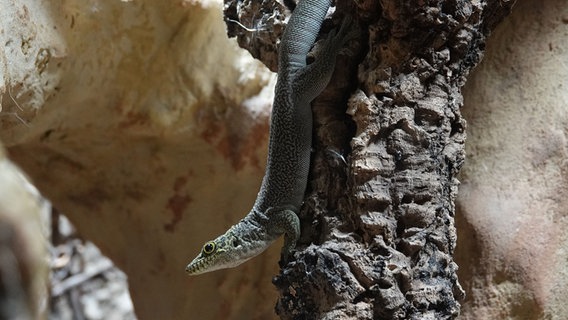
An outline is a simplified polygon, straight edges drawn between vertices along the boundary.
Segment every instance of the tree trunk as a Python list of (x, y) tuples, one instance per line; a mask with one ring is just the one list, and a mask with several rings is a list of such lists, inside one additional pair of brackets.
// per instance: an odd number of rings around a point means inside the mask
[[(454, 202), (459, 182), (456, 178), (464, 160), (465, 124), (459, 109), (462, 104), (461, 90), (471, 69), (478, 64), (483, 54), (485, 41), (490, 32), (510, 11), (514, 1), (382, 1), (338, 1), (335, 16), (354, 15), (362, 32), (358, 43), (352, 44), (351, 51), (339, 56), (335, 75), (326, 91), (312, 103), (315, 125), (315, 141), (308, 195), (301, 213), (302, 237), (293, 262), (285, 267), (274, 281), (280, 292), (277, 311), (283, 319), (387, 318), (392, 319), (444, 319), (457, 317), (464, 293), (456, 277), (457, 266), (452, 257), (456, 243)], [(235, 1), (227, 0), (225, 6), (229, 35), (238, 37), (239, 43), (271, 68), (276, 69), (276, 40), (281, 33), (286, 10), (279, 2), (249, 3), (239, 7)], [(326, 34), (339, 20), (325, 22), (321, 32)], [(256, 32), (248, 32), (234, 21), (255, 28)]]

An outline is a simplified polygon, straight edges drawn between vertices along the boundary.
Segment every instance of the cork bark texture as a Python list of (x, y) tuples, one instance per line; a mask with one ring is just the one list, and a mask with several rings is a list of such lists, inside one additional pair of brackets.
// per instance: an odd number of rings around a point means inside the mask
[[(179, 1), (0, 1), (0, 38), (4, 45), (0, 59), (0, 137), (8, 157), (30, 176), (40, 191), (127, 274), (136, 314), (141, 319), (304, 319), (368, 318), (389, 319), (455, 318), (461, 308), (461, 319), (567, 319), (566, 228), (566, 116), (567, 6), (563, 0), (522, 0), (487, 43), (488, 35), (508, 13), (513, 1), (338, 1), (321, 29), (323, 37), (347, 15), (354, 16), (361, 36), (339, 55), (335, 75), (329, 87), (313, 104), (315, 131), (310, 182), (302, 212), (302, 237), (296, 255), (277, 277), (280, 243), (240, 267), (195, 277), (185, 276), (184, 267), (206, 241), (226, 230), (250, 210), (264, 171), (274, 76), (254, 56), (272, 71), (277, 70), (276, 48), (294, 2), (251, 1), (233, 2)], [(11, 203), (29, 203), (1, 192), (0, 208), (16, 208)], [(469, 74), (488, 47), (485, 62), (473, 75)], [(13, 165), (0, 167), (0, 176), (12, 169)], [(459, 194), (457, 175), (462, 167)], [(465, 97), (460, 92), (467, 78)], [(455, 199), (458, 210), (454, 226)]]

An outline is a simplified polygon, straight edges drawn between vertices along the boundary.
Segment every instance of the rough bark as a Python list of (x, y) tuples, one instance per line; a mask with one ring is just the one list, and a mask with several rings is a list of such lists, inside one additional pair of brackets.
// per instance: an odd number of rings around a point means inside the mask
[[(456, 243), (454, 220), (458, 181), (456, 177), (464, 161), (465, 123), (459, 109), (462, 104), (461, 89), (470, 71), (481, 60), (487, 35), (509, 12), (514, 1), (386, 1), (339, 2), (336, 16), (348, 14), (356, 16), (363, 34), (357, 55), (344, 55), (330, 87), (313, 104), (316, 132), (315, 152), (312, 159), (312, 176), (308, 198), (301, 214), (303, 226), (301, 244), (293, 264), (286, 266), (274, 282), (281, 293), (276, 312), (284, 319), (334, 319), (338, 318), (443, 319), (457, 317), (463, 293), (456, 276), (457, 267), (452, 258)], [(258, 8), (226, 0), (226, 16), (258, 26), (282, 18), (280, 6), (273, 12), (265, 2), (262, 17)], [(230, 35), (238, 35), (239, 43), (274, 69), (274, 56), (266, 53), (264, 43), (272, 43), (268, 35), (237, 32), (230, 28)], [(324, 33), (332, 26), (323, 26)]]

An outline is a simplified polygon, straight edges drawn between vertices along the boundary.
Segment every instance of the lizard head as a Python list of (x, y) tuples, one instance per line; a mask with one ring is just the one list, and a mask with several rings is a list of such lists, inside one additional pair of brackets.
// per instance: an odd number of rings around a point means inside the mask
[(238, 245), (237, 239), (231, 234), (226, 233), (213, 240), (206, 242), (203, 246), (199, 255), (192, 260), (186, 267), (186, 272), (191, 275), (196, 275), (216, 270), (233, 267), (239, 264), (237, 259), (234, 258), (232, 253)]
[(224, 234), (211, 241), (206, 242), (203, 246), (200, 253), (188, 264), (185, 270), (190, 275), (196, 275), (222, 269), (235, 267), (241, 264), (262, 252), (268, 245), (260, 244), (254, 241), (244, 241), (241, 237), (237, 236), (238, 232), (235, 232), (235, 226)]

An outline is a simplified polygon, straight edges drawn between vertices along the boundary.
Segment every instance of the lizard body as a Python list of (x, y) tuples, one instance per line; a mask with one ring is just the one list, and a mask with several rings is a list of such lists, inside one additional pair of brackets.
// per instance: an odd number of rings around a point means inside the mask
[(327, 86), (334, 69), (337, 52), (351, 37), (347, 31), (349, 23), (345, 20), (337, 34), (333, 30), (328, 36), (322, 49), (312, 64), (306, 65), (306, 57), (314, 43), (327, 12), (331, 4), (331, 0), (300, 0), (290, 18), (283, 35), (279, 49), (278, 76), (271, 118), (268, 157), (266, 170), (259, 193), (252, 209), (243, 219), (217, 238), (205, 243), (200, 253), (185, 269), (188, 274), (195, 275), (220, 269), (234, 267), (261, 253), (280, 236), (284, 233), (285, 239), (282, 255), (284, 262), (294, 247), (300, 235), (300, 224), (297, 213), (301, 206), (306, 188), (310, 162), (312, 131), (312, 113), (310, 103)]

